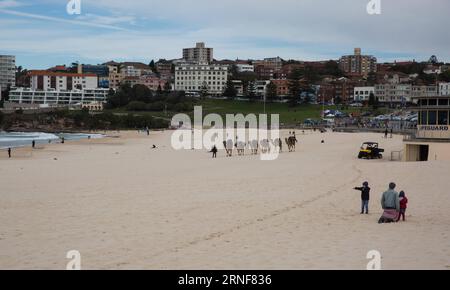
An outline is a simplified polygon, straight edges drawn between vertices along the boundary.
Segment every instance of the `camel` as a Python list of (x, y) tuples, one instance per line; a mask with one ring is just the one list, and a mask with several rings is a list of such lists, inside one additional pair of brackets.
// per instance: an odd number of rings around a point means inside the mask
[(296, 144), (298, 141), (295, 136), (292, 136), (288, 138), (285, 138), (285, 141), (288, 147), (289, 152), (291, 152), (295, 151), (296, 147)]
[(282, 142), (280, 138), (276, 138), (272, 143), (276, 149), (278, 149), (279, 152), (282, 152)]
[(265, 154), (266, 153), (270, 153), (270, 144), (268, 139), (264, 139), (260, 141), (261, 145), (261, 153)]
[(238, 156), (242, 156), (245, 155), (245, 151), (246, 143), (241, 141), (237, 141), (235, 144), (235, 146), (237, 150)]
[(259, 153), (258, 152), (259, 145), (257, 140), (254, 140), (250, 141), (248, 145), (251, 150), (251, 154), (255, 155)]
[(226, 141), (223, 141), (223, 144), (226, 151), (227, 157), (232, 157), (233, 147), (233, 141), (230, 139)]

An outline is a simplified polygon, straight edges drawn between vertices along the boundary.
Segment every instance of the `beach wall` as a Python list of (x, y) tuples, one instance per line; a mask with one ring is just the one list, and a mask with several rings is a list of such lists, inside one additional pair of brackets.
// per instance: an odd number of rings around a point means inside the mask
[[(404, 148), (403, 161), (409, 162), (424, 161), (450, 161), (450, 142), (405, 142)], [(424, 156), (423, 150), (427, 151)], [(420, 148), (424, 146), (426, 148)]]

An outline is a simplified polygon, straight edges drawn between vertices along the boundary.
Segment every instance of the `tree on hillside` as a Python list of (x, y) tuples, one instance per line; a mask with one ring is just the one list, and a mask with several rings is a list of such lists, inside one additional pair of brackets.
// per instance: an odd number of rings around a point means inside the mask
[(445, 82), (450, 82), (450, 70), (448, 70), (444, 72), (439, 75), (439, 80)]
[(171, 89), (171, 84), (168, 80), (164, 85), (164, 88), (163, 89), (165, 94), (167, 94), (171, 91), (172, 87)]
[(226, 87), (223, 93), (223, 96), (228, 97), (226, 98), (232, 99), (236, 98), (237, 94), (237, 92), (236, 88), (235, 88), (232, 80), (228, 80), (226, 84)]
[(267, 85), (266, 92), (266, 100), (269, 102), (271, 102), (277, 99), (278, 98), (277, 91), (277, 86), (272, 81)]
[(153, 71), (155, 72), (155, 67), (156, 69), (154, 60), (150, 60), (152, 61), (149, 63), (149, 66), (152, 70)]
[(375, 105), (376, 101), (375, 95), (372, 93), (371, 92), (368, 100), (368, 104), (371, 108), (375, 109)]
[(251, 102), (252, 102), (256, 99), (255, 90), (255, 85), (254, 81), (250, 81), (252, 82), (248, 82), (246, 95)]
[(318, 71), (313, 67), (311, 66), (305, 66), (303, 76), (308, 82), (313, 83), (317, 82), (320, 78)]
[(343, 76), (343, 72), (340, 70), (338, 62), (333, 60), (329, 60), (325, 65), (325, 67), (323, 71), (323, 74), (327, 75), (331, 75), (337, 77), (339, 77)]
[(296, 106), (298, 103), (299, 98), (301, 91), (301, 87), (299, 82), (298, 79), (292, 79), (288, 81), (289, 97), (290, 95), (289, 104), (291, 106)]
[(205, 80), (202, 85), (200, 89), (200, 94), (203, 99), (207, 97), (209, 93), (209, 88)]
[(161, 85), (158, 85), (157, 92), (158, 95), (162, 95), (163, 93), (163, 91)]
[(374, 72), (370, 72), (367, 77), (367, 80), (368, 84), (372, 86), (376, 84), (377, 82), (377, 74)]

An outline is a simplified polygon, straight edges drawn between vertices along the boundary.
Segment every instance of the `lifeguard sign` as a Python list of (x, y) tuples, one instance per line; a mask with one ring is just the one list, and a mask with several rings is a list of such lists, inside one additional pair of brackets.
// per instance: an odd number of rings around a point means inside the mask
[(418, 129), (417, 133), (416, 138), (420, 138), (439, 139), (450, 139), (450, 129), (448, 125), (418, 125)]

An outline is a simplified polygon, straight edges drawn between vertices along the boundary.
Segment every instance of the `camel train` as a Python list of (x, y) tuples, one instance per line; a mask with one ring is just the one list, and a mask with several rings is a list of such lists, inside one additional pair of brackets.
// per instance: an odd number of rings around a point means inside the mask
[[(236, 142), (233, 142), (233, 140), (229, 139), (227, 141), (223, 141), (223, 145), (225, 149), (227, 157), (232, 157), (233, 153), (233, 149), (236, 148), (238, 156), (244, 156), (246, 148), (250, 149), (251, 155), (257, 155), (259, 150), (263, 154), (268, 154), (271, 150), (271, 144), (274, 149), (281, 153), (282, 151), (283, 143), (280, 138), (273, 139), (275, 140), (264, 139), (259, 142), (256, 140), (252, 140), (246, 143), (247, 142), (238, 141), (236, 137)], [(296, 144), (298, 141), (294, 133), (294, 135), (288, 138), (284, 138), (289, 152), (294, 152), (296, 149)]]

